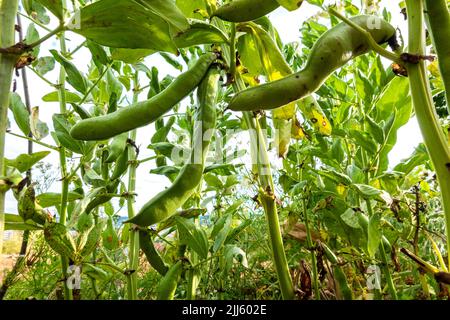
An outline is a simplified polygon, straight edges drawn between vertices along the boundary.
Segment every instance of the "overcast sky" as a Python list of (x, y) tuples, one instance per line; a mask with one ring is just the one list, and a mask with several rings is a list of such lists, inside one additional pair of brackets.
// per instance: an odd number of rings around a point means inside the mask
[[(289, 12), (281, 8), (270, 14), (271, 20), (279, 32), (284, 43), (300, 41), (300, 34), (299, 30), (302, 23), (308, 17), (318, 12), (318, 8), (312, 6), (305, 2), (299, 11)], [(137, 190), (136, 209), (138, 209), (154, 195), (170, 184), (168, 180), (162, 176), (149, 174), (150, 169), (155, 167), (154, 162), (148, 162), (138, 168)], [(40, 119), (47, 123), (52, 131), (52, 114), (59, 112), (59, 103), (44, 103), (41, 98), (46, 94), (55, 90), (29, 71), (28, 73), (32, 105), (40, 107)], [(397, 163), (402, 159), (408, 157), (414, 149), (422, 140), (417, 123), (414, 118), (399, 131), (397, 144), (390, 154), (391, 165)], [(27, 147), (26, 141), (7, 135), (6, 146), (6, 158), (13, 158), (22, 153), (26, 153)], [(175, 76), (180, 73), (169, 65), (158, 55), (154, 55), (145, 60), (148, 67), (157, 66), (160, 72), (161, 80), (167, 73)], [(405, 23), (398, 7), (398, 1), (383, 0), (382, 4), (387, 5), (393, 16), (393, 25), (404, 30)], [(83, 71), (87, 71), (91, 58), (89, 53), (86, 49), (82, 49), (75, 55), (74, 64)], [(148, 128), (138, 130), (137, 144), (141, 146), (141, 157), (152, 156), (152, 152), (146, 149), (149, 142), (149, 132), (143, 134), (143, 130), (150, 130)], [(7, 192), (6, 213), (17, 213), (17, 204), (11, 193)], [(42, 45), (40, 57), (50, 55), (48, 50), (59, 46), (55, 38)], [(71, 40), (68, 44), (70, 50), (74, 48), (84, 40), (75, 34), (69, 33), (67, 37)], [(54, 152), (44, 160), (53, 164), (55, 170), (58, 170), (59, 160), (57, 152)], [(48, 79), (56, 83), (58, 75), (57, 70), (47, 74)], [(18, 93), (22, 95), (23, 91), (20, 78), (17, 78)], [(56, 182), (52, 188), (52, 192), (59, 192), (60, 183)], [(53, 139), (49, 136), (42, 141), (54, 145)], [(35, 151), (47, 150), (45, 148), (35, 145)], [(20, 132), (14, 123), (12, 129), (16, 133)], [(39, 29), (41, 36), (45, 34), (43, 30)], [(28, 22), (23, 18), (25, 28)]]

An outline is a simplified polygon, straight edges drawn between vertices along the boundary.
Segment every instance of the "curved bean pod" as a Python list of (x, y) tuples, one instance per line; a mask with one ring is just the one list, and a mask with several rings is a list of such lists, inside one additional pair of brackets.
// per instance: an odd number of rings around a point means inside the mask
[(170, 187), (158, 194), (143, 206), (137, 215), (125, 222), (133, 223), (140, 226), (148, 226), (165, 220), (175, 214), (177, 209), (181, 207), (189, 198), (200, 183), (203, 173), (205, 158), (209, 146), (210, 140), (204, 139), (204, 135), (211, 134), (215, 127), (216, 123), (216, 103), (219, 86), (220, 73), (217, 68), (213, 67), (208, 73), (200, 85), (197, 92), (199, 104), (200, 104), (195, 116), (195, 123), (193, 143), (190, 163), (185, 164), (174, 182)]
[[(355, 29), (343, 22), (328, 30), (322, 35), (315, 44), (312, 49), (306, 65), (303, 70), (279, 80), (271, 82), (244, 90), (235, 95), (229, 104), (228, 109), (236, 111), (250, 111), (274, 109), (280, 107), (309, 95), (317, 91), (330, 74), (354, 58), (368, 52), (370, 48), (365, 38)], [(387, 42), (395, 36), (395, 28), (382, 19), (375, 16), (364, 15), (351, 18), (353, 22), (370, 32), (375, 41), (380, 44)]]
[(181, 276), (183, 269), (183, 262), (180, 260), (171, 266), (158, 285), (157, 292), (157, 300), (173, 300), (179, 280)]
[(97, 117), (82, 120), (72, 127), (70, 133), (73, 138), (80, 140), (101, 140), (108, 139), (122, 133), (144, 126), (153, 122), (170, 110), (170, 109), (193, 91), (199, 84), (205, 75), (210, 66), (217, 58), (216, 53), (209, 53), (200, 57), (194, 66), (190, 69), (176, 78), (164, 91), (148, 100), (138, 103), (109, 114)]
[(274, 0), (258, 0), (256, 4), (254, 0), (235, 0), (218, 8), (211, 17), (218, 17), (223, 20), (231, 22), (244, 22), (254, 20), (266, 15), (279, 7), (278, 1)]
[(139, 230), (139, 241), (141, 250), (143, 251), (147, 259), (150, 264), (157, 272), (163, 276), (166, 274), (169, 268), (165, 263), (160, 255), (154, 246), (151, 236), (148, 232), (143, 230)]
[(426, 9), (426, 15), (430, 33), (438, 58), (439, 67), (445, 87), (448, 109), (450, 113), (450, 41), (449, 43), (450, 35), (450, 14), (446, 0), (425, 0), (424, 2)]

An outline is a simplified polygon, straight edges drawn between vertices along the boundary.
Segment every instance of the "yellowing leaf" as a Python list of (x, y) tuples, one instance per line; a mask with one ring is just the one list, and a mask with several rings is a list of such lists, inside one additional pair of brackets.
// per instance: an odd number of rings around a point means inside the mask
[(39, 119), (39, 107), (33, 107), (32, 110), (30, 118), (30, 127), (32, 134), (36, 140), (40, 140), (46, 137), (49, 133), (48, 126), (43, 122)]
[(288, 120), (293, 118), (296, 110), (296, 106), (295, 102), (294, 102), (284, 106), (273, 110), (272, 114), (274, 119), (281, 119)]
[(273, 119), (275, 130), (275, 144), (279, 158), (286, 158), (289, 148), (291, 136), (291, 120)]
[(323, 112), (316, 100), (313, 96), (308, 96), (297, 102), (297, 104), (302, 113), (316, 130), (321, 134), (326, 135), (330, 135), (332, 131), (332, 127), (330, 122)]
[(346, 186), (342, 184), (338, 184), (336, 187), (336, 191), (337, 191), (339, 195), (344, 195), (346, 193), (347, 189), (347, 187)]
[(428, 69), (432, 75), (436, 77), (440, 77), (439, 67), (437, 61), (438, 60), (435, 60), (428, 65)]
[(296, 120), (295, 116), (292, 122), (291, 135), (293, 139), (300, 140), (304, 139), (306, 136), (303, 128), (297, 119)]

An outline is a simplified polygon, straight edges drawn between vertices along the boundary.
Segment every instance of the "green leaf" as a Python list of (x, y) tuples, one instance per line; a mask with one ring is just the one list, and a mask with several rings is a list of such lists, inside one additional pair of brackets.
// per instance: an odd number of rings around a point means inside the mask
[(188, 29), (189, 25), (187, 21), (177, 9), (172, 1), (158, 0), (137, 1), (127, 0), (100, 0), (81, 9), (81, 15), (80, 28), (74, 28), (73, 31), (80, 34), (85, 37), (102, 45), (117, 48), (142, 49), (149, 49), (177, 53), (177, 48), (171, 37), (172, 32), (176, 33)]
[[(61, 202), (61, 194), (59, 193), (55, 193), (50, 192), (46, 193), (43, 193), (37, 196), (36, 197), (36, 201), (41, 207), (45, 208), (59, 205)], [(83, 195), (73, 192), (69, 192), (68, 195), (68, 201), (70, 202), (81, 199)]]
[(381, 220), (381, 214), (379, 213), (374, 213), (370, 219), (369, 218), (368, 231), (368, 237), (367, 246), (369, 255), (373, 258), (375, 255), (377, 251), (381, 241), (382, 237), (382, 233), (380, 224)]
[(348, 175), (351, 179), (353, 183), (363, 183), (365, 180), (365, 176), (363, 170), (359, 168), (356, 164), (352, 163), (348, 168), (347, 166), (347, 173)]
[(244, 164), (235, 165), (229, 164), (214, 164), (216, 165), (211, 165), (206, 167), (204, 171), (204, 173), (209, 173), (209, 172), (217, 174), (217, 175), (226, 176), (236, 173), (236, 167), (240, 167)]
[(374, 121), (371, 117), (367, 115), (365, 119), (366, 122), (368, 126), (369, 132), (372, 136), (379, 144), (383, 144), (385, 138), (383, 128)]
[(226, 34), (216, 27), (208, 23), (206, 23), (200, 20), (190, 20), (190, 28), (183, 32), (176, 34), (173, 39), (178, 48), (184, 48), (203, 44), (224, 43), (228, 43), (228, 38)]
[(83, 179), (86, 183), (100, 188), (102, 190), (98, 193), (105, 193), (105, 189), (101, 187), (105, 185), (105, 181), (103, 179), (96, 171), (89, 167), (90, 166), (85, 165), (85, 172), (83, 176)]
[(294, 11), (298, 9), (302, 5), (303, 1), (304, 0), (276, 0), (278, 3), (286, 9), (290, 11)]
[[(36, 28), (34, 23), (31, 23), (28, 27), (27, 32), (25, 38), (25, 43), (27, 44), (31, 44), (39, 40), (40, 38), (39, 34)], [(39, 54), (39, 46), (33, 48), (33, 54), (36, 58)]]
[[(380, 152), (379, 159), (380, 159), (377, 174), (379, 175), (388, 169), (389, 160), (387, 156), (397, 142), (397, 133), (399, 128), (408, 123), (412, 113), (412, 106), (408, 79), (403, 77), (395, 77), (389, 84), (376, 104), (377, 116), (375, 120), (379, 124), (383, 119), (388, 122), (385, 126), (389, 130), (385, 130), (385, 137), (386, 143)], [(388, 125), (389, 121), (390, 118), (392, 125)]]
[(191, 221), (181, 217), (177, 216), (175, 218), (178, 230), (181, 243), (187, 245), (199, 255), (201, 259), (206, 259), (208, 254), (208, 240), (206, 234), (204, 230), (198, 227)]
[(179, 62), (173, 57), (169, 54), (162, 52), (160, 52), (161, 57), (168, 63), (173, 67), (178, 70), (181, 71), (183, 71), (183, 65)]
[(120, 82), (117, 78), (113, 73), (111, 69), (108, 69), (106, 76), (107, 85), (108, 91), (108, 95), (110, 96), (113, 94), (115, 94), (120, 98), (122, 94), (123, 88), (122, 84)]
[(47, 56), (45, 57), (41, 57), (36, 60), (33, 64), (36, 70), (40, 75), (44, 75), (49, 72), (53, 70), (55, 66), (55, 60), (53, 57)]
[(155, 168), (150, 170), (150, 173), (153, 174), (163, 175), (169, 178), (170, 179), (176, 176), (180, 171), (180, 167), (170, 166), (160, 166), (162, 167)]
[(312, 170), (320, 175), (328, 178), (337, 183), (341, 183), (345, 185), (349, 185), (353, 182), (352, 181), (348, 176), (333, 169), (324, 169), (320, 170)]
[(189, 18), (204, 19), (204, 17), (199, 13), (197, 12), (202, 11), (206, 12), (205, 0), (188, 0), (190, 1), (182, 0), (176, 0), (176, 4), (181, 11), (182, 11), (185, 16)]
[(368, 133), (359, 131), (357, 130), (350, 130), (349, 132), (351, 137), (355, 140), (357, 146), (361, 146), (361, 147), (372, 155), (376, 154), (378, 149), (377, 145), (373, 139)]
[[(154, 144), (161, 143), (165, 142), (170, 131), (171, 131), (172, 127), (175, 122), (175, 117), (170, 117), (166, 124), (155, 132), (156, 133), (152, 136), (151, 141), (152, 145), (148, 146), (154, 149)], [(153, 79), (152, 77), (152, 82), (154, 82)], [(172, 150), (169, 151), (172, 152)]]
[(344, 149), (342, 145), (341, 139), (336, 139), (334, 143), (333, 144), (331, 151), (332, 157), (334, 159), (339, 163), (341, 163), (344, 161), (345, 157), (345, 153)]
[(410, 157), (401, 161), (400, 163), (395, 166), (393, 170), (396, 171), (402, 172), (406, 175), (410, 173), (412, 170), (421, 164), (426, 163), (426, 162), (429, 158), (426, 148), (423, 142), (416, 147), (416, 148)]
[(364, 196), (366, 198), (373, 198), (378, 196), (381, 194), (381, 190), (375, 188), (369, 185), (363, 184), (355, 184), (352, 186), (356, 187), (357, 191), (359, 191), (363, 197)]
[(244, 34), (238, 38), (237, 47), (240, 57), (241, 62), (251, 75), (264, 75), (264, 69), (262, 64), (259, 58), (259, 55), (257, 45), (251, 34)]
[[(65, 90), (65, 98), (67, 103), (76, 103), (80, 102), (82, 98), (78, 95), (69, 91)], [(54, 92), (49, 93), (42, 97), (42, 100), (45, 102), (58, 102), (60, 101), (59, 97), (59, 93), (58, 91), (54, 91)]]
[(357, 216), (352, 208), (349, 208), (340, 216), (343, 221), (349, 226), (353, 228), (357, 229), (361, 228), (358, 220), (358, 216)]
[(153, 54), (158, 51), (150, 49), (132, 49), (116, 48), (111, 50), (111, 57), (113, 60), (117, 60), (125, 62), (125, 63), (134, 64), (138, 62), (143, 60), (144, 58)]
[(67, 74), (67, 80), (72, 87), (78, 91), (82, 93), (86, 93), (87, 87), (86, 80), (75, 65), (62, 56), (55, 50), (49, 50), (57, 62), (61, 64), (64, 68)]
[(24, 133), (27, 137), (30, 132), (30, 115), (24, 103), (23, 103), (21, 98), (17, 93), (13, 92), (12, 94), (11, 92), (10, 103), (10, 109), (12, 110), (15, 121), (18, 126), (23, 133)]
[[(218, 221), (218, 224), (222, 226), (218, 232), (217, 230), (214, 239), (213, 252), (217, 252), (223, 245), (224, 244), (231, 229), (232, 215), (230, 214), (226, 214), (228, 215), (222, 217), (220, 223)], [(216, 229), (216, 226), (215, 224), (213, 231), (213, 233)]]
[(170, 25), (172, 34), (175, 34), (187, 30), (189, 27), (189, 23), (187, 19), (184, 15), (182, 11), (178, 8), (174, 1), (160, 0), (133, 0), (139, 3), (151, 11), (156, 13), (166, 21)]
[(215, 175), (210, 173), (204, 175), (204, 179), (207, 183), (210, 186), (216, 189), (221, 189), (223, 188), (223, 184), (222, 181)]
[(92, 41), (87, 41), (87, 43), (86, 44), (92, 55), (93, 60), (98, 69), (100, 70), (109, 63), (109, 60), (107, 55), (103, 47)]
[(63, 19), (63, 9), (62, 0), (35, 0), (38, 2), (48, 9), (50, 11), (59, 19)]
[(50, 154), (50, 151), (40, 151), (42, 152), (38, 152), (30, 154), (22, 154), (12, 160), (6, 159), (6, 165), (17, 169), (21, 172), (23, 173), (32, 168), (32, 166), (43, 159)]
[(237, 200), (225, 210), (224, 214), (234, 214), (237, 210), (244, 202), (244, 200), (242, 199), (238, 200)]
[(65, 115), (61, 114), (54, 114), (52, 118), (53, 118), (53, 124), (58, 142), (64, 147), (74, 152), (79, 154), (83, 154), (84, 144), (83, 142), (73, 139), (70, 133), (71, 126), (67, 120)]

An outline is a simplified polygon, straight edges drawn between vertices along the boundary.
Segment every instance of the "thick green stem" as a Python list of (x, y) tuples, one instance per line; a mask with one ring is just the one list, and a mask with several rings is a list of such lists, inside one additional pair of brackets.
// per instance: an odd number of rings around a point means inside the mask
[[(139, 246), (138, 231), (131, 227), (130, 233), (129, 254), (129, 267), (130, 273), (127, 277), (127, 296), (128, 300), (137, 300), (137, 275), (139, 252)], [(128, 174), (128, 192), (130, 195), (127, 199), (128, 218), (130, 219), (135, 216), (134, 203), (135, 199), (134, 194), (136, 186), (136, 173), (138, 162), (136, 161), (137, 155), (136, 151), (132, 148), (128, 148), (130, 162)], [(134, 77), (134, 86), (133, 103), (137, 103), (139, 91), (137, 90), (139, 87), (137, 72)], [(136, 130), (133, 130), (129, 136), (129, 140), (135, 141), (137, 134)]]
[(425, 12), (426, 21), (428, 26), (428, 31), (430, 32), (433, 44), (438, 57), (438, 61), (439, 67), (446, 92), (447, 103), (447, 107), (450, 115), (450, 36), (450, 14), (446, 0), (426, 0), (424, 1), (426, 9)]
[[(5, 296), (9, 288), (14, 282), (20, 274), (22, 270), (25, 265), (26, 255), (30, 233), (30, 230), (24, 230), (22, 237), (22, 242), (18, 258), (15, 263), (12, 269), (7, 275), (4, 282), (0, 288), (0, 300), (4, 299)], [(31, 105), (26, 67), (21, 70), (21, 72), (25, 102), (28, 113), (31, 113)], [(19, 27), (19, 41), (23, 41), (23, 33), (22, 29), (21, 16), (17, 14), (17, 24)], [(30, 168), (26, 173), (28, 180), (27, 185), (30, 186), (32, 178), (32, 173)], [(29, 155), (33, 153), (33, 142), (28, 140), (28, 153)], [(32, 133), (30, 131), (27, 136), (32, 137)]]
[[(65, 225), (67, 221), (67, 209), (68, 201), (69, 181), (67, 178), (67, 168), (66, 153), (65, 148), (61, 146), (59, 151), (60, 169), (61, 179), (62, 183), (61, 190), (61, 198), (59, 211), (60, 217), (60, 223)], [(67, 111), (65, 92), (65, 88), (66, 74), (65, 70), (63, 66), (61, 66), (59, 76), (58, 87), (60, 107), (60, 113), (64, 115)], [(68, 257), (61, 256), (62, 271), (65, 279), (67, 279), (68, 274), (67, 273), (69, 265)], [(65, 36), (64, 32), (59, 33), (60, 41), (60, 50), (63, 55), (67, 52), (66, 47)], [(72, 300), (73, 298), (72, 290), (68, 288), (64, 281), (64, 296), (66, 300)], [(65, 0), (62, 1), (64, 11), (67, 5), (66, 4)]]
[[(416, 115), (423, 137), (427, 149), (435, 170), (438, 182), (440, 186), (442, 198), (442, 205), (445, 216), (447, 241), (447, 252), (450, 252), (450, 151), (444, 134), (440, 126), (433, 102), (424, 60), (416, 64), (409, 63), (406, 65), (410, 82), (411, 93)], [(409, 32), (408, 50), (412, 54), (424, 55), (425, 51), (425, 35), (424, 26), (423, 5), (422, 1), (412, 0), (406, 0)]]
[[(17, 57), (13, 55), (0, 54), (0, 176), (2, 176), (4, 172), (5, 135), (7, 126), (7, 118), (13, 72)], [(5, 48), (14, 45), (15, 41), (15, 19), (18, 8), (18, 0), (0, 0), (0, 48)], [(2, 252), (3, 243), (4, 221), (5, 197), (5, 192), (0, 191), (0, 255)]]
[[(243, 117), (246, 124), (250, 131), (251, 137), (252, 151), (256, 148), (256, 154), (252, 153), (253, 162), (256, 162), (257, 171), (261, 186), (260, 191), (260, 199), (266, 214), (274, 263), (278, 278), (283, 299), (288, 300), (294, 299), (294, 290), (284, 249), (281, 231), (279, 223), (275, 197), (273, 194), (274, 188), (270, 166), (270, 161), (268, 155), (264, 136), (258, 120), (254, 121), (252, 114), (248, 112), (244, 112)], [(245, 89), (245, 85), (238, 72), (231, 76), (235, 79), (234, 88), (237, 93)], [(235, 52), (230, 52), (229, 57), (235, 54)]]

